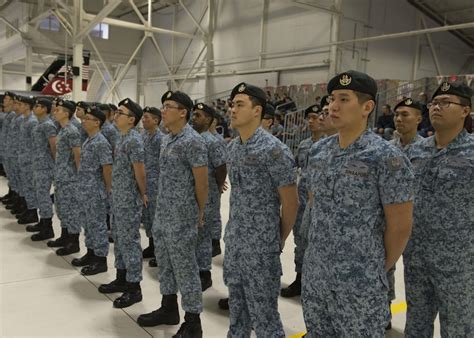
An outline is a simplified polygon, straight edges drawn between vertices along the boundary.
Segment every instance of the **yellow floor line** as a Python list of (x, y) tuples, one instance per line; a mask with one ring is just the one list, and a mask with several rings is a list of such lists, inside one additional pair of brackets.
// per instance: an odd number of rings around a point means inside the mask
[[(402, 312), (406, 312), (407, 308), (407, 303), (403, 301), (403, 302), (398, 303), (394, 304), (391, 304), (391, 309), (392, 315), (394, 315)], [(286, 338), (301, 338), (307, 332), (302, 332), (290, 336)]]

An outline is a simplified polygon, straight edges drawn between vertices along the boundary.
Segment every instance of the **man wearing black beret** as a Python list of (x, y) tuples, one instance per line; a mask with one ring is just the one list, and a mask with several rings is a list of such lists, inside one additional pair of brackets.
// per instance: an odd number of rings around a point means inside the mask
[(474, 237), (472, 212), (474, 208), (472, 182), (474, 178), (474, 139), (464, 128), (464, 123), (471, 110), (473, 93), (470, 87), (460, 82), (442, 82), (428, 104), (430, 119), (435, 132), (433, 136), (411, 145), (408, 154), (413, 164), (417, 179), (415, 192), (416, 196), (413, 216), (415, 226), (407, 248), (404, 253), (404, 267), (406, 300), (408, 305), (405, 332), (406, 337), (432, 337), (435, 317), (439, 314), (441, 336), (452, 337), (466, 337), (472, 335), (473, 329), (474, 308), (473, 247)]
[[(367, 128), (367, 121), (374, 108), (377, 89), (376, 81), (367, 74), (355, 71), (347, 71), (333, 77), (328, 84), (329, 115), (339, 134), (322, 139), (311, 147), (308, 166), (310, 171), (308, 184), (311, 219), (302, 270), (302, 298), (303, 312), (309, 337), (320, 336), (372, 336), (383, 337), (388, 323), (388, 293), (386, 272), (394, 265), (403, 251), (410, 235), (412, 225), (413, 191), (414, 175), (409, 161), (400, 150), (380, 138)], [(334, 308), (326, 304), (338, 304)]]
[(210, 133), (209, 129), (216, 115), (215, 109), (203, 103), (197, 103), (193, 109), (192, 124), (194, 129), (204, 138), (208, 153), (208, 171), (209, 193), (204, 215), (204, 226), (198, 230), (198, 241), (196, 254), (201, 282), (203, 292), (212, 285), (211, 273), (212, 259), (212, 230), (220, 220), (220, 208), (218, 208), (227, 173), (225, 161), (225, 154), (224, 149), (220, 146), (220, 142), (215, 136)]
[(297, 150), (296, 161), (298, 169), (299, 167), (300, 178), (298, 185), (299, 206), (296, 221), (293, 230), (293, 234), (295, 245), (295, 270), (297, 274), (295, 281), (285, 288), (281, 289), (281, 296), (287, 298), (301, 295), (301, 274), (305, 247), (303, 233), (301, 229), (304, 211), (306, 207), (308, 194), (307, 184), (306, 179), (308, 178), (301, 173), (306, 170), (309, 151), (312, 145), (320, 139), (323, 135), (320, 129), (320, 121), (319, 116), (321, 112), (321, 108), (318, 103), (305, 108), (305, 118), (308, 124), (308, 128), (311, 132), (311, 136), (300, 143)]
[(240, 135), (231, 141), (228, 146), (227, 165), (231, 187), (230, 219), (225, 230), (224, 281), (229, 290), (230, 325), (228, 337), (248, 337), (253, 329), (258, 337), (285, 337), (278, 309), (277, 303), (280, 286), (281, 270), (280, 254), (295, 222), (298, 205), (296, 181), (296, 169), (294, 159), (288, 147), (260, 127), (266, 101), (266, 95), (262, 89), (246, 83), (239, 83), (231, 92), (232, 107), (231, 118), (232, 127), (237, 129)]
[(116, 146), (112, 172), (112, 231), (114, 238), (114, 247), (116, 274), (116, 279), (108, 284), (102, 284), (99, 288), (99, 292), (104, 293), (123, 292), (121, 296), (114, 300), (113, 304), (114, 308), (124, 308), (141, 301), (142, 297), (140, 283), (142, 279), (142, 265), (143, 261), (139, 229), (141, 221), (142, 208), (148, 207), (148, 200), (146, 188), (146, 180), (144, 162), (145, 158), (143, 141), (141, 136), (135, 128), (142, 117), (143, 109), (129, 97), (119, 102), (115, 118), (115, 123), (121, 134), (120, 139)]
[(154, 242), (152, 232), (153, 221), (156, 208), (156, 202), (158, 189), (159, 167), (161, 142), (163, 135), (160, 130), (159, 127), (161, 120), (161, 112), (157, 107), (145, 107), (142, 121), (144, 129), (142, 136), (144, 141), (145, 153), (145, 163), (147, 190), (148, 200), (149, 206), (143, 210), (142, 221), (147, 236), (149, 240), (149, 246), (143, 250), (143, 258), (152, 258), (148, 265), (156, 267), (155, 250)]
[(12, 190), (11, 183), (11, 179), (12, 175), (10, 170), (10, 166), (9, 155), (10, 149), (8, 146), (9, 139), (8, 138), (8, 134), (10, 126), (11, 121), (16, 115), (13, 110), (13, 106), (14, 98), (15, 94), (9, 91), (4, 92), (3, 100), (4, 110), (5, 116), (2, 123), (0, 137), (0, 149), (2, 161), (3, 168), (7, 177), (9, 189), (7, 194), (0, 199), (5, 205), (10, 204), (15, 201), (19, 198), (14, 190)]
[(95, 106), (87, 106), (82, 121), (83, 128), (89, 136), (82, 145), (80, 165), (78, 171), (78, 179), (80, 187), (78, 194), (79, 206), (82, 210), (85, 220), (84, 226), (85, 244), (88, 252), (80, 258), (72, 259), (71, 265), (83, 267), (80, 272), (84, 275), (93, 275), (107, 271), (107, 257), (109, 249), (109, 245), (106, 218), (107, 211), (106, 198), (111, 189), (112, 157), (112, 152), (110, 144), (100, 131), (102, 125), (105, 121), (105, 114)]
[(33, 131), (33, 146), (34, 150), (33, 157), (33, 178), (38, 206), (38, 212), (40, 219), (38, 224), (26, 226), (27, 232), (39, 232), (31, 236), (32, 241), (39, 241), (55, 237), (52, 225), (53, 210), (52, 201), (50, 197), (50, 191), (53, 182), (56, 150), (56, 144), (57, 128), (50, 116), (52, 103), (50, 99), (39, 97), (36, 101), (33, 111), (38, 120), (38, 124)]
[(264, 109), (261, 125), (264, 130), (271, 134), (272, 132), (271, 128), (272, 126), (275, 115), (275, 111), (274, 107), (270, 104), (266, 102)]
[(118, 140), (119, 136), (119, 131), (113, 123), (113, 116), (115, 112), (111, 107), (111, 105), (103, 104), (98, 104), (96, 107), (104, 113), (106, 119), (101, 128), (101, 132), (106, 138), (110, 144), (112, 148), (112, 153), (114, 153), (115, 146)]
[(20, 145), (19, 149), (18, 158), (21, 184), (26, 202), (27, 210), (17, 216), (19, 224), (26, 224), (38, 222), (37, 211), (37, 201), (33, 178), (32, 161), (34, 153), (33, 130), (39, 122), (36, 117), (32, 112), (32, 108), (34, 104), (34, 99), (31, 97), (23, 96), (21, 98), (19, 108), (23, 116), (23, 121), (20, 127), (19, 141)]
[(398, 103), (394, 108), (395, 113), (394, 116), (394, 120), (396, 131), (394, 139), (389, 142), (406, 152), (411, 144), (424, 139), (417, 133), (418, 127), (422, 120), (422, 111), (423, 107), (421, 103), (410, 98), (406, 98)]
[(179, 91), (167, 91), (162, 97), (162, 117), (164, 125), (170, 132), (163, 137), (161, 147), (159, 185), (154, 223), (152, 229), (158, 266), (158, 276), (160, 283), (160, 291), (163, 296), (161, 306), (158, 310), (139, 316), (137, 321), (140, 326), (175, 325), (180, 322), (177, 299), (177, 291), (181, 293), (182, 307), (185, 312), (185, 320), (175, 337), (202, 337), (200, 314), (202, 310), (202, 289), (199, 276), (199, 268), (196, 258), (196, 247), (199, 228), (204, 225), (204, 212), (208, 195), (208, 159), (205, 141), (188, 123), (193, 105), (192, 101), (187, 94)]

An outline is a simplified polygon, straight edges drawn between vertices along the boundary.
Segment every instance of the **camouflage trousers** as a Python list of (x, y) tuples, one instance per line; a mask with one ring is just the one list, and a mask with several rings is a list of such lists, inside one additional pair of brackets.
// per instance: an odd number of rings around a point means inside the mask
[(307, 246), (307, 238), (310, 220), (310, 209), (306, 210), (307, 208), (307, 199), (304, 195), (307, 191), (301, 191), (299, 197), (299, 207), (297, 213), (297, 217), (293, 229), (293, 233), (295, 245), (294, 253), (295, 255), (294, 263), (295, 261), (295, 270), (298, 274), (302, 272), (303, 261), (305, 250)]
[(142, 214), (142, 223), (145, 229), (146, 235), (148, 238), (152, 238), (152, 229), (156, 207), (157, 202), (158, 184), (158, 179), (151, 179), (147, 178), (147, 188), (148, 204), (147, 208), (144, 208)]
[(334, 291), (311, 281), (311, 273), (304, 272), (302, 276), (302, 297), (303, 313), (306, 326), (308, 332), (306, 337), (310, 338), (323, 337), (385, 337), (385, 328), (388, 323), (388, 306), (387, 293), (386, 289), (376, 294), (363, 294), (355, 290), (339, 291)]
[(93, 187), (82, 185), (84, 193), (80, 196), (80, 203), (83, 208), (83, 213), (85, 221), (84, 226), (85, 244), (88, 249), (93, 249), (95, 256), (105, 257), (108, 255), (109, 249), (108, 233), (106, 221), (107, 210), (106, 199), (106, 191), (99, 191)]
[(22, 191), (26, 201), (28, 209), (37, 209), (38, 205), (37, 206), (37, 201), (35, 188), (33, 176), (33, 172), (32, 163), (29, 158), (25, 158), (25, 155), (20, 156), (18, 161), (19, 165), (20, 173), (19, 171), (20, 176)]
[(115, 269), (126, 269), (126, 281), (133, 283), (140, 282), (142, 279), (142, 265), (143, 263), (142, 250), (140, 242), (140, 234), (139, 230), (140, 226), (141, 210), (141, 206), (125, 207), (120, 208), (113, 205), (111, 228), (114, 241)]
[(269, 337), (276, 338), (285, 336), (278, 308), (278, 300), (282, 270), (279, 253), (260, 253), (244, 254), (232, 252), (227, 244), (224, 259), (224, 281), (229, 291), (230, 326), (227, 337), (250, 337), (252, 328), (258, 337)]
[(221, 195), (219, 192), (219, 194), (216, 198), (214, 208), (214, 212), (213, 217), (209, 218), (209, 222), (211, 226), (211, 236), (212, 240), (220, 240), (222, 235), (222, 223), (220, 209), (221, 211)]
[(68, 229), (69, 233), (74, 234), (79, 234), (81, 229), (81, 209), (78, 204), (78, 185), (77, 180), (73, 182), (56, 182), (55, 187), (55, 200), (56, 212), (61, 222), (61, 227)]
[(39, 213), (40, 218), (53, 218), (53, 203), (50, 196), (51, 188), (53, 180), (54, 175), (52, 170), (45, 169), (47, 170), (34, 170), (33, 175), (33, 179), (35, 186), (36, 197), (38, 205)]
[(8, 157), (8, 159), (7, 164), (8, 162), (7, 169), (8, 167), (7, 173), (10, 184), (11, 189), (16, 192), (22, 196), (21, 182), (20, 179), (19, 173), (18, 158), (16, 157)]
[(465, 271), (443, 271), (426, 263), (414, 262), (404, 260), (405, 289), (407, 304), (408, 305), (405, 332), (405, 337), (433, 337), (435, 317), (439, 315), (441, 337), (472, 337), (474, 330), (474, 271), (471, 263), (470, 268)]
[(155, 246), (155, 256), (157, 257), (158, 277), (160, 284), (160, 291), (162, 295), (168, 295), (175, 294), (179, 291), (181, 294), (181, 303), (184, 311), (192, 313), (202, 313), (202, 295), (201, 284), (199, 276), (199, 270), (196, 258), (196, 251), (198, 231), (197, 228), (197, 219), (174, 221), (155, 219), (152, 230)]

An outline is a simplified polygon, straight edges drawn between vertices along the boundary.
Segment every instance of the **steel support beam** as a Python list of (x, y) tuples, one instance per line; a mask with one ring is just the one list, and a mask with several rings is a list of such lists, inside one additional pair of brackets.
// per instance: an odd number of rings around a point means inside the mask
[[(33, 75), (32, 68), (32, 60), (33, 54), (31, 45), (28, 43), (26, 46), (26, 52), (25, 69), (25, 73), (26, 77), (25, 80), (25, 88), (26, 92), (31, 90), (32, 82), (32, 73)], [(29, 77), (29, 81), (28, 83), (28, 79)]]
[(204, 37), (208, 34), (207, 33), (196, 20), (192, 14), (189, 10), (184, 4), (182, 0), (179, 0), (179, 3), (181, 6), (191, 19), (191, 20), (194, 24), (197, 27)]
[[(411, 81), (415, 81), (417, 78), (417, 72), (419, 67), (419, 63), (420, 55), (419, 57), (420, 49), (420, 35), (417, 35), (416, 38), (415, 48), (415, 52), (412, 65), (412, 72)], [(421, 26), (420, 25), (420, 18), (418, 14), (417, 16), (417, 27)]]
[(265, 51), (266, 31), (266, 24), (268, 16), (269, 0), (263, 0), (262, 5), (262, 14), (260, 24), (260, 42), (259, 63), (259, 68), (263, 68), (263, 56)]
[(107, 4), (86, 26), (81, 29), (79, 33), (76, 34), (76, 40), (82, 40), (84, 36), (88, 34), (92, 29), (109, 15), (121, 2), (121, 0), (110, 0)]
[[(183, 86), (186, 81), (190, 76), (192, 71), (193, 71), (196, 64), (200, 58), (205, 49), (206, 49), (207, 45), (204, 45), (203, 47), (197, 56), (189, 70), (184, 78), (178, 87), (178, 90), (181, 90)], [(206, 76), (206, 77), (207, 78), (209, 76)], [(205, 73), (207, 74), (207, 72)]]
[[(334, 43), (338, 42), (339, 38), (340, 22), (340, 13), (342, 2), (342, 0), (334, 0), (334, 6), (336, 10), (336, 13), (333, 13), (331, 17), (330, 38), (330, 43)], [(330, 48), (329, 59), (330, 65), (329, 69), (328, 78), (330, 78), (334, 76), (338, 73), (339, 69), (338, 62), (338, 44), (331, 44)]]
[[(428, 32), (426, 35), (426, 38), (432, 55), (433, 61), (435, 65), (437, 71), (437, 75), (442, 75), (441, 67), (439, 61), (434, 45), (432, 41), (431, 36)], [(425, 30), (427, 27), (426, 22), (423, 16), (420, 16), (420, 21), (422, 25), (422, 26)]]

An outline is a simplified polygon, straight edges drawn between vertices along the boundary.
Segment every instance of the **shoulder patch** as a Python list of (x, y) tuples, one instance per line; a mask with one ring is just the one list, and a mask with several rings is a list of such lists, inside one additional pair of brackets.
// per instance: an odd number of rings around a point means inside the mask
[(396, 171), (401, 169), (402, 167), (403, 161), (402, 157), (392, 157), (387, 160), (388, 169), (392, 171)]
[(278, 158), (282, 157), (283, 153), (283, 151), (281, 147), (275, 146), (271, 151), (271, 155), (276, 158)]

